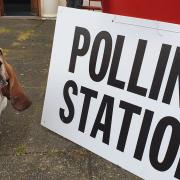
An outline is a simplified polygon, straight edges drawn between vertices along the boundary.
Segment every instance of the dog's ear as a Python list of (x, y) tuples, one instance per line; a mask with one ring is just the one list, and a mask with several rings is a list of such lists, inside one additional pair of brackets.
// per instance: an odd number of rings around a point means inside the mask
[(26, 95), (24, 91), (17, 78), (16, 74), (11, 65), (6, 62), (5, 63), (4, 62), (5, 66), (9, 79), (8, 80), (8, 86), (4, 87), (2, 90), (3, 95), (7, 97), (11, 102), (12, 105), (16, 110), (21, 111), (22, 111), (28, 108), (31, 104), (31, 102)]

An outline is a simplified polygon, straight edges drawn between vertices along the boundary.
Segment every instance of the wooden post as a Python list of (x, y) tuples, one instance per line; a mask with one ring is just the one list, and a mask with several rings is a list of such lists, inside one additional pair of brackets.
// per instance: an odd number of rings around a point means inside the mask
[(41, 4), (40, 0), (31, 0), (31, 11), (33, 15), (41, 16)]

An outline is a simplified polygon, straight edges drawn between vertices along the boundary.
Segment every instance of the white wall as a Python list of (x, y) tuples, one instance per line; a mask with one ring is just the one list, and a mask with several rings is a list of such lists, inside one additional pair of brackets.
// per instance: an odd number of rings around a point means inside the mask
[(60, 0), (50, 0), (52, 1), (48, 0), (41, 0), (41, 13), (42, 17), (56, 17), (58, 2)]

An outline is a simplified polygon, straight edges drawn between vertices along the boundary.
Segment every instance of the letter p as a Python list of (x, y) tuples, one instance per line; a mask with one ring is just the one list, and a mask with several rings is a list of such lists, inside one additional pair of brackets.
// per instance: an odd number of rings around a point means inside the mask
[[(77, 56), (84, 56), (87, 52), (89, 48), (90, 42), (90, 34), (88, 30), (84, 28), (80, 27), (76, 27), (75, 30), (73, 45), (71, 55), (69, 68), (69, 72), (70, 72), (74, 73), (75, 69), (76, 62)], [(82, 35), (84, 38), (84, 42), (81, 48), (79, 48), (80, 38)]]

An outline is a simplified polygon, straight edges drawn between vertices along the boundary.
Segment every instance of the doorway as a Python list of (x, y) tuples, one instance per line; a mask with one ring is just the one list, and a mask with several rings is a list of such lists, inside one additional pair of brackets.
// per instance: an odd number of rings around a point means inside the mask
[(40, 0), (0, 0), (0, 14), (4, 16), (39, 16), (40, 14)]
[(30, 0), (4, 0), (4, 15), (9, 16), (30, 16), (31, 14), (31, 4)]

